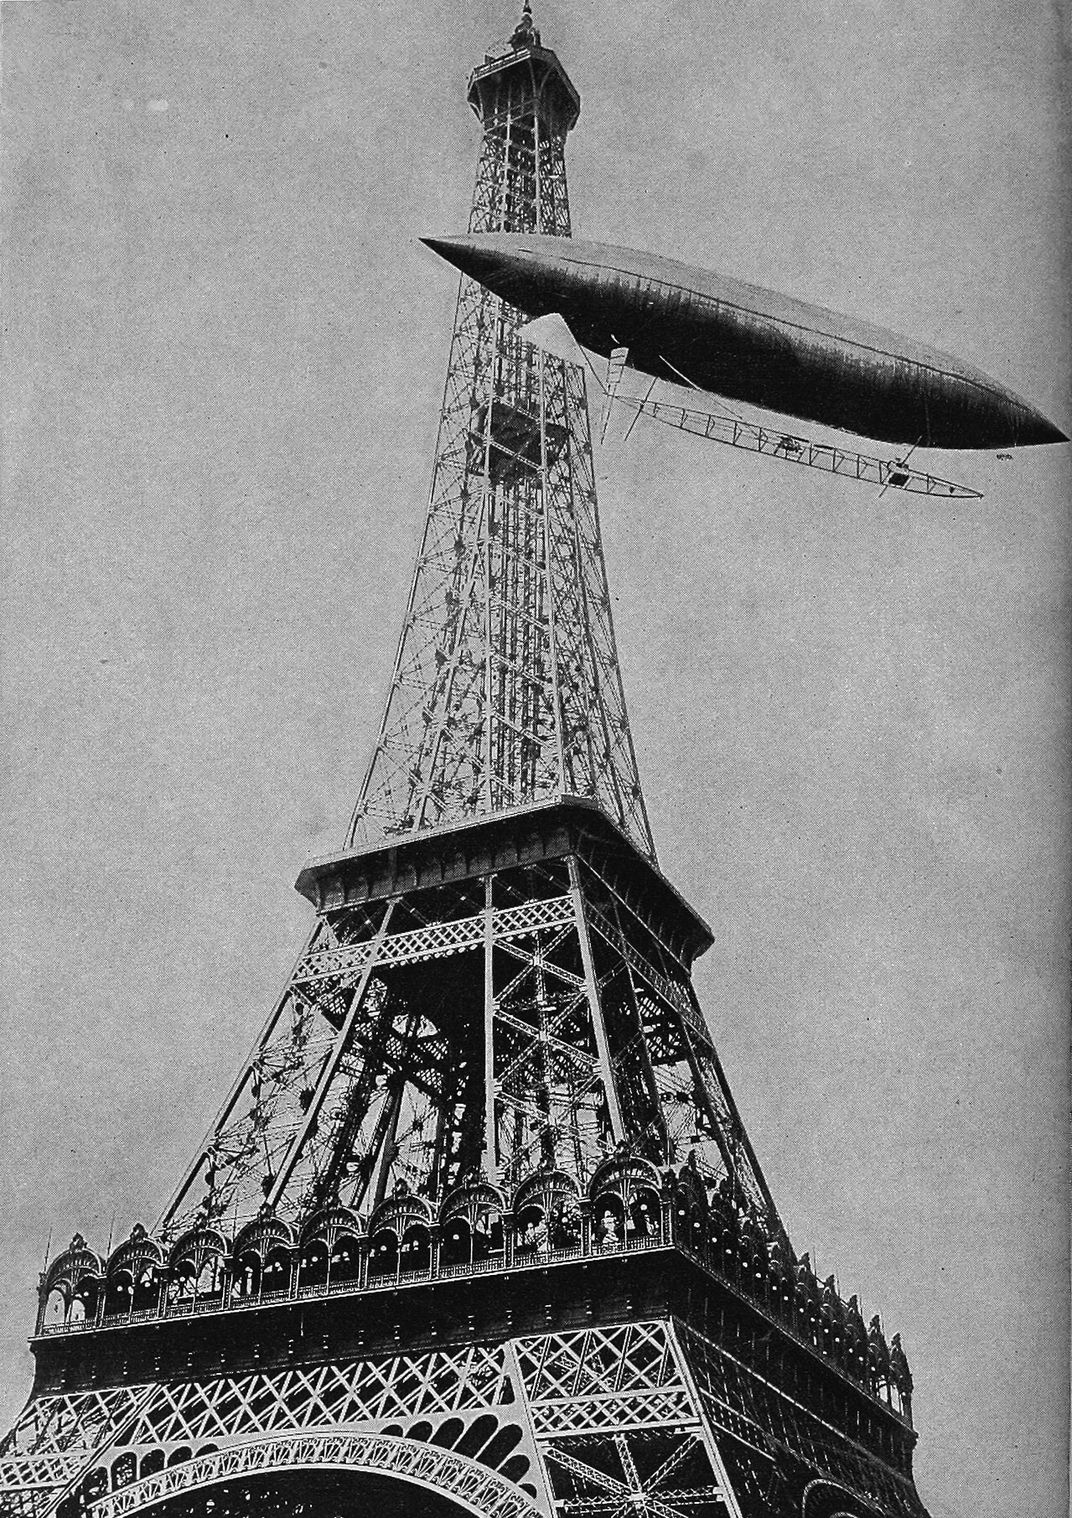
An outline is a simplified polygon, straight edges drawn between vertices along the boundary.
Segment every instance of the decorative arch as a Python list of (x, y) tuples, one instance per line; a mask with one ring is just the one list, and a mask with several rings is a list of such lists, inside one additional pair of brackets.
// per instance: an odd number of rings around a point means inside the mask
[(630, 1154), (616, 1154), (599, 1165), (593, 1175), (589, 1188), (589, 1195), (593, 1202), (602, 1195), (613, 1194), (619, 1196), (626, 1205), (638, 1192), (647, 1190), (659, 1194), (661, 1190), (661, 1177), (656, 1165), (639, 1156)]
[(787, 1242), (776, 1235), (768, 1244), (768, 1296), (780, 1313), (792, 1315), (795, 1286), (794, 1259)]
[(135, 1225), (129, 1238), (117, 1247), (107, 1262), (106, 1273), (110, 1277), (115, 1270), (125, 1268), (135, 1273), (138, 1267), (146, 1263), (161, 1267), (165, 1264), (165, 1254), (162, 1246), (148, 1234), (141, 1225)]
[(422, 1222), (410, 1223), (403, 1234), (399, 1244), (399, 1270), (402, 1275), (426, 1274), (431, 1269), (431, 1251), (432, 1245), (430, 1225)]
[(330, 1252), (341, 1237), (346, 1236), (357, 1239), (364, 1233), (364, 1224), (359, 1214), (351, 1208), (339, 1206), (320, 1209), (308, 1219), (301, 1230), (300, 1244), (303, 1249), (321, 1241)]
[(186, 1262), (200, 1264), (210, 1256), (225, 1257), (229, 1250), (228, 1242), (224, 1235), (211, 1228), (197, 1227), (182, 1235), (173, 1245), (168, 1256), (168, 1265), (173, 1270), (179, 1265)]
[(187, 1300), (216, 1297), (222, 1293), (224, 1261), (228, 1253), (228, 1243), (224, 1236), (213, 1228), (197, 1227), (181, 1236), (172, 1247), (168, 1261), (170, 1280), (170, 1294), (173, 1300)]
[(403, 1273), (426, 1272), (431, 1264), (431, 1229), (434, 1217), (430, 1203), (423, 1198), (406, 1190), (380, 1203), (372, 1212), (369, 1222), (368, 1279), (397, 1276)]
[(686, 1166), (673, 1178), (671, 1192), (671, 1225), (674, 1237), (686, 1247), (701, 1253), (707, 1245), (710, 1222), (707, 1190), (702, 1178), (694, 1168)]
[(761, 1290), (769, 1271), (768, 1237), (760, 1227), (755, 1217), (750, 1211), (746, 1211), (741, 1218), (737, 1241), (738, 1270), (751, 1291)]
[(256, 1218), (242, 1230), (236, 1238), (233, 1248), (233, 1278), (240, 1297), (277, 1295), (289, 1289), (295, 1256), (295, 1235), (288, 1224), (272, 1215)]
[(121, 1518), (141, 1512), (177, 1494), (202, 1489), (244, 1477), (313, 1469), (329, 1469), (389, 1475), (449, 1498), (475, 1518), (541, 1518), (539, 1510), (514, 1484), (485, 1466), (457, 1452), (407, 1438), (377, 1434), (320, 1433), (288, 1435), (254, 1443), (231, 1446), (152, 1473), (102, 1497), (94, 1509), (94, 1518)]
[(867, 1500), (862, 1494), (852, 1491), (841, 1484), (828, 1478), (817, 1478), (808, 1483), (803, 1492), (801, 1502), (801, 1518), (870, 1518), (881, 1513), (881, 1509)]
[(288, 1224), (276, 1217), (259, 1217), (240, 1231), (234, 1242), (233, 1251), (236, 1258), (247, 1253), (256, 1253), (263, 1263), (275, 1249), (293, 1250), (295, 1243), (294, 1233)]
[(514, 1195), (512, 1212), (515, 1237), (515, 1253), (521, 1256), (528, 1254), (546, 1254), (558, 1249), (570, 1248), (580, 1242), (580, 1218), (581, 1200), (576, 1182), (566, 1172), (556, 1169), (539, 1170), (518, 1185)]
[(711, 1246), (725, 1254), (735, 1254), (740, 1221), (729, 1177), (725, 1175), (709, 1198), (709, 1237)]
[(862, 1379), (866, 1373), (868, 1353), (867, 1331), (859, 1310), (858, 1298), (854, 1293), (846, 1307), (845, 1324), (847, 1355), (850, 1372), (858, 1379)]
[(604, 1248), (613, 1248), (633, 1239), (657, 1235), (660, 1229), (662, 1181), (657, 1166), (636, 1154), (618, 1153), (602, 1163), (593, 1175), (589, 1190), (596, 1241)]
[(298, 1290), (328, 1290), (331, 1286), (357, 1281), (361, 1275), (362, 1243), (366, 1236), (364, 1218), (353, 1209), (339, 1204), (319, 1209), (307, 1220), (300, 1233), (298, 1257)]
[(401, 1238), (408, 1228), (416, 1224), (430, 1226), (434, 1219), (431, 1205), (423, 1198), (411, 1193), (387, 1199), (374, 1209), (369, 1220), (369, 1235), (389, 1230)]
[(456, 1188), (445, 1197), (440, 1210), (440, 1222), (445, 1223), (456, 1217), (464, 1216), (471, 1226), (476, 1226), (482, 1215), (489, 1214), (501, 1216), (505, 1209), (504, 1199), (497, 1187), (484, 1180), (474, 1180)]
[(103, 1313), (104, 1319), (126, 1316), (132, 1311), (133, 1301), (133, 1277), (129, 1269), (119, 1268), (109, 1274), (106, 1280)]
[(129, 1238), (116, 1249), (107, 1262), (104, 1313), (106, 1317), (122, 1312), (151, 1310), (157, 1304), (160, 1278), (165, 1266), (165, 1255), (162, 1246), (150, 1237), (142, 1225), (136, 1224)]
[(44, 1286), (46, 1292), (58, 1287), (66, 1290), (68, 1295), (72, 1295), (79, 1282), (88, 1277), (104, 1279), (104, 1264), (100, 1256), (90, 1249), (81, 1235), (76, 1234), (67, 1250), (56, 1258), (46, 1272)]
[[(104, 1262), (87, 1244), (82, 1235), (75, 1234), (68, 1249), (55, 1259), (46, 1272), (40, 1288), (38, 1328), (48, 1327), (57, 1328), (72, 1323), (90, 1321), (95, 1317), (100, 1293), (104, 1278)], [(59, 1311), (62, 1302), (62, 1319)]]
[(503, 1253), (503, 1230), (504, 1198), (498, 1189), (487, 1181), (475, 1179), (460, 1186), (448, 1194), (440, 1208), (441, 1260), (444, 1267), (467, 1267)]
[(57, 1285), (42, 1293), (42, 1300), (40, 1322), (43, 1330), (57, 1329), (67, 1322), (70, 1305), (70, 1299), (64, 1285)]
[(516, 1215), (528, 1206), (538, 1206), (545, 1209), (564, 1199), (576, 1201), (580, 1198), (576, 1182), (567, 1172), (557, 1169), (548, 1169), (535, 1172), (519, 1184), (514, 1194), (512, 1209)]
[(99, 1278), (87, 1275), (76, 1286), (69, 1306), (68, 1323), (87, 1323), (93, 1321), (96, 1315), (101, 1285)]

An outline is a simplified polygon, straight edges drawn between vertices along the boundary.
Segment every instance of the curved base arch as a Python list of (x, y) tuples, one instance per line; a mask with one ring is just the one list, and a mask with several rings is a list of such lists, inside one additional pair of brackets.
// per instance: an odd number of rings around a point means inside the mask
[[(377, 1485), (417, 1486), (426, 1492), (428, 1518), (451, 1518), (455, 1514), (468, 1514), (475, 1518), (545, 1518), (527, 1496), (498, 1474), (458, 1453), (401, 1437), (378, 1434), (341, 1432), (293, 1435), (231, 1446), (164, 1469), (111, 1493), (94, 1505), (94, 1518), (123, 1518), (165, 1504), (189, 1512), (187, 1497), (232, 1483), (285, 1491), (289, 1486), (307, 1502), (319, 1488), (325, 1492), (360, 1476), (377, 1477)], [(412, 1505), (398, 1509), (414, 1513)]]
[(839, 1482), (829, 1478), (817, 1478), (808, 1483), (802, 1496), (801, 1509), (804, 1518), (880, 1518), (880, 1509), (872, 1504), (860, 1493), (854, 1493)]

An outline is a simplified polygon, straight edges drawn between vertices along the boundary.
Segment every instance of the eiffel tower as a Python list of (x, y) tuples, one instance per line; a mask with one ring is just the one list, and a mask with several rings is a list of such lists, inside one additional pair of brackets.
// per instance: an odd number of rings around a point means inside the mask
[[(428, 511), (382, 724), (343, 850), (307, 865), (296, 884), (316, 912), (310, 938), (211, 1129), (154, 1228), (139, 1226), (105, 1258), (78, 1235), (41, 1275), (32, 1396), (0, 1448), (0, 1511), (12, 1518), (119, 1518), (151, 1509), (166, 1518), (369, 1514), (500, 1518), (768, 1518), (927, 1518), (912, 1480), (911, 1375), (902, 1348), (793, 1250), (738, 1114), (689, 975), (713, 934), (658, 869), (627, 720), (602, 554), (583, 371), (526, 343), (519, 313), (462, 279)], [(483, 132), (470, 229), (571, 234), (563, 149), (580, 100), (556, 54), (544, 47), (527, 6), (510, 42), (475, 69), (467, 93)]]

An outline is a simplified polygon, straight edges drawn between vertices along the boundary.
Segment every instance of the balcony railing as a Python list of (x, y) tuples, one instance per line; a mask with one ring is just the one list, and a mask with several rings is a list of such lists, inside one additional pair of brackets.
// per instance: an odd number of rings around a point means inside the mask
[(177, 1295), (174, 1281), (161, 1280), (158, 1304), (114, 1313), (102, 1304), (92, 1318), (41, 1325), (42, 1336), (117, 1329), (144, 1322), (265, 1309), (290, 1302), (400, 1290), (434, 1282), (495, 1273), (512, 1274), (582, 1259), (621, 1257), (674, 1247), (747, 1300), (800, 1344), (836, 1367), (839, 1372), (910, 1422), (912, 1381), (896, 1340), (892, 1354), (874, 1320), (866, 1331), (854, 1303), (846, 1304), (800, 1262), (779, 1268), (775, 1257), (732, 1234), (698, 1237), (694, 1221), (680, 1222), (668, 1206), (648, 1227), (597, 1240), (587, 1221), (580, 1240), (562, 1244), (510, 1240), (486, 1257), (445, 1263), (438, 1240), (420, 1264), (407, 1266), (402, 1255), (388, 1271), (378, 1267), (368, 1239), (359, 1241), (345, 1280), (325, 1271), (323, 1279), (309, 1280), (307, 1264), (296, 1254), (286, 1286), (246, 1291), (222, 1269), (216, 1289), (199, 1294)]
[(242, 1295), (235, 1287), (189, 1296), (162, 1296), (158, 1307), (117, 1312), (101, 1311), (95, 1317), (59, 1323), (45, 1323), (38, 1332), (43, 1336), (122, 1328), (131, 1324), (219, 1313), (252, 1310), (293, 1301), (398, 1289), (431, 1282), (492, 1273), (514, 1273), (583, 1258), (603, 1258), (668, 1247), (660, 1232), (647, 1236), (638, 1235), (609, 1246), (598, 1245), (587, 1249), (578, 1244), (562, 1247), (516, 1248), (508, 1264), (501, 1250), (486, 1258), (458, 1263), (431, 1265), (380, 1272), (366, 1268), (349, 1280), (302, 1281), (300, 1269), (295, 1272), (291, 1286)]

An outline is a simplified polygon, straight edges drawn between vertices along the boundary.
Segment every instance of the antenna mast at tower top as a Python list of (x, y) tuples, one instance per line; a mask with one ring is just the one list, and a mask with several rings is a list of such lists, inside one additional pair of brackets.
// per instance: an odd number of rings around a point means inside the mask
[(525, 0), (521, 18), (510, 38), (510, 46), (516, 49), (530, 47), (540, 47), (541, 43), (540, 34), (533, 24), (532, 11), (529, 0)]

